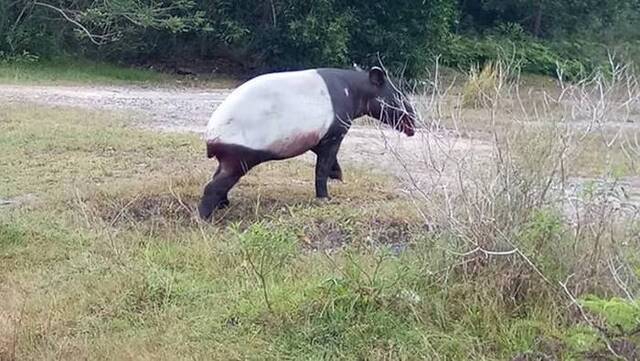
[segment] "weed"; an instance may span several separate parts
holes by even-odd
[[[234,226],[234,231],[237,235],[243,251],[244,258],[253,274],[258,278],[263,294],[265,303],[269,311],[273,311],[269,295],[269,288],[268,281],[279,273],[293,255],[296,241],[294,236],[285,232],[276,230],[270,230],[261,223],[256,223],[241,233]]]
[[[462,94],[462,105],[465,107],[477,108],[487,106],[490,101],[495,98],[495,92],[497,91],[500,74],[502,71],[500,63],[487,62],[480,70],[477,66],[471,68],[467,81],[463,87]]]

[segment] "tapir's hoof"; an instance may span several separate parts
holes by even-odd
[[[221,200],[213,207],[210,205],[205,205],[202,201],[199,205],[198,208],[200,218],[204,221],[208,221],[210,220],[215,209],[222,209],[228,207],[230,203],[228,199],[227,200],[226,198]]]
[[[333,180],[337,180],[341,182],[343,182],[342,172],[334,172],[330,174],[329,173],[329,178]]]
[[[217,204],[216,209],[222,209],[227,208],[230,204],[229,200],[227,199],[223,199]]]
[[[199,216],[201,220],[206,222],[210,221],[213,211],[213,210],[210,206],[206,206],[201,203],[201,204],[198,205],[198,210]]]

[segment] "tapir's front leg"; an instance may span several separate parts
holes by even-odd
[[[336,142],[327,143],[319,145],[314,151],[317,155],[317,159],[315,171],[315,180],[316,198],[329,198],[327,186],[327,182],[330,175],[335,164],[337,164],[336,160],[336,156],[340,146],[340,141],[334,141]]]
[[[341,168],[339,164],[336,156],[335,160],[333,161],[333,165],[329,174],[329,178],[342,181],[342,179],[343,181]]]

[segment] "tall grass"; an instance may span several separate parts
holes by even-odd
[[[501,77],[501,63],[487,62],[481,69],[477,66],[472,67],[469,73],[468,78],[462,89],[462,106],[476,108],[486,106],[489,101],[495,98],[495,92]]]
[[[418,98],[425,102],[420,108],[429,110],[423,117],[421,142],[428,155],[391,152],[406,171],[406,183],[425,222],[439,225],[439,238],[433,245],[452,258],[442,266],[464,279],[473,280],[488,273],[496,277],[491,282],[503,291],[502,301],[517,308],[544,294],[550,308],[553,303],[569,305],[558,319],[585,328],[593,337],[590,352],[581,356],[599,354],[627,360],[637,359],[640,324],[637,311],[640,300],[639,259],[637,231],[640,200],[624,192],[638,177],[635,158],[638,147],[638,129],[626,126],[640,110],[640,89],[634,70],[612,63],[611,69],[570,84],[559,81],[554,91],[529,89],[526,95],[521,91],[518,74],[510,71],[511,64],[503,62],[486,66],[481,72],[474,70],[460,92],[453,111],[443,113],[439,103],[451,96],[452,87],[440,84],[435,78],[430,93]],[[440,124],[455,124],[454,132],[464,133],[466,106],[473,108],[472,115],[483,118],[483,127],[491,146],[491,153],[480,156],[473,147],[462,152],[443,136]],[[601,155],[601,164],[591,169],[590,178],[573,176],[582,172],[576,165],[576,160],[593,154]],[[421,178],[414,169],[430,176]]]

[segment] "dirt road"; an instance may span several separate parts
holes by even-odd
[[[229,93],[230,89],[201,90],[197,89],[150,88],[131,86],[24,86],[0,85],[0,103],[13,103],[32,102],[47,105],[76,106],[93,109],[124,110],[137,113],[136,119],[137,125],[165,131],[180,131],[201,133],[205,128],[209,116]],[[424,133],[419,133],[411,138],[389,129],[360,126],[354,126],[348,134],[341,148],[340,159],[345,164],[351,163],[401,175],[406,173],[404,167],[396,161],[399,155],[416,174],[424,174],[427,170],[420,166],[420,159],[424,159]],[[446,151],[460,154],[472,151],[476,156],[487,157],[491,151],[491,144],[482,141],[458,138],[443,133],[436,135],[439,143],[445,144]],[[304,154],[303,159],[314,160],[312,154]],[[400,153],[392,154],[390,147]]]
[[[130,86],[26,86],[0,85],[0,103],[17,103],[32,102],[47,105],[76,106],[86,108],[133,112],[136,125],[163,131],[172,131],[201,133],[205,128],[209,115],[229,95],[230,89],[215,89],[207,90],[188,88],[183,89]],[[466,163],[481,167],[492,155],[492,144],[485,140],[459,137],[445,131],[434,133],[419,132],[413,137],[409,138],[398,132],[382,127],[360,126],[352,127],[343,143],[339,156],[340,161],[345,165],[352,164],[396,175],[403,182],[410,182],[416,185],[428,187],[434,183],[434,177],[440,178],[435,182],[443,182],[443,177],[456,181],[455,164],[463,158]],[[632,204],[640,204],[640,178],[631,177],[622,183],[630,191]],[[448,170],[440,174],[433,174],[434,164],[442,165],[446,163],[454,166],[441,167]],[[314,160],[314,155],[310,151],[300,158],[310,161]],[[574,179],[573,183],[579,188],[586,179]],[[411,179],[407,175],[407,170],[411,171]]]

